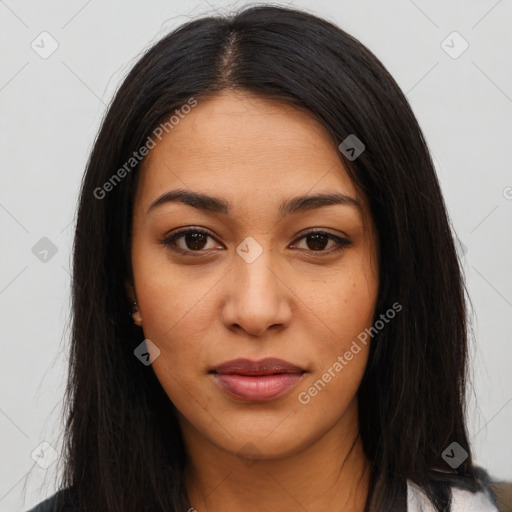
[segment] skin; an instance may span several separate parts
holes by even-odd
[[[309,389],[348,350],[358,335],[372,324],[378,289],[378,251],[376,234],[366,200],[355,187],[344,168],[337,146],[323,126],[304,110],[243,92],[224,91],[201,101],[148,154],[140,171],[133,213],[133,287],[127,280],[127,294],[138,306],[132,318],[159,350],[152,369],[175,407],[187,454],[185,485],[192,506],[199,512],[330,510],[363,511],[368,492],[370,466],[358,436],[357,391],[367,363],[369,342],[307,404],[299,403],[298,394]],[[248,402],[228,396],[208,371],[219,363],[240,357],[256,360],[266,357],[279,357],[307,370],[299,384],[283,396],[267,402]],[[358,199],[362,208],[346,205],[330,205],[294,214],[276,221],[281,201],[300,195],[335,191]],[[166,203],[147,212],[150,205],[165,192],[179,188],[204,193],[229,201],[229,213],[209,213],[179,202]],[[189,226],[210,232],[199,247],[184,236],[174,242],[189,254],[179,254],[161,243],[170,233]],[[303,232],[318,228],[353,242],[336,253],[337,242],[326,237],[320,250]],[[235,251],[249,235],[255,239],[263,252],[250,264]]]

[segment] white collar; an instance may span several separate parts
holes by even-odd
[[[475,493],[457,488],[452,486],[452,499],[451,512],[498,512],[498,510],[488,495],[482,491]],[[435,512],[434,508],[421,488],[408,479],[407,481],[407,512]]]

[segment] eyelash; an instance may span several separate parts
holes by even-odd
[[[186,250],[176,247],[176,241],[180,238],[191,233],[199,233],[209,237],[215,240],[215,239],[209,232],[196,228],[189,228],[173,234],[167,237],[160,242],[163,246],[181,254],[190,255],[194,257],[204,255],[202,254],[208,251],[203,250]],[[311,235],[324,235],[338,244],[338,248],[327,250],[320,250],[316,251],[312,250],[302,250],[303,252],[320,253],[321,256],[324,253],[331,254],[336,253],[352,245],[352,242],[347,239],[339,237],[324,231],[318,230],[313,230],[304,234],[295,240],[298,241]]]

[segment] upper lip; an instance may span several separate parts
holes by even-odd
[[[276,358],[266,358],[258,361],[254,361],[247,359],[240,358],[238,359],[228,361],[216,366],[212,371],[213,373],[247,375],[268,375],[286,373],[304,373],[305,370],[287,361]]]

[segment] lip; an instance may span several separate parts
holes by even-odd
[[[211,372],[217,384],[230,395],[235,398],[247,401],[269,401],[284,395],[291,389],[296,386],[303,376],[305,370],[287,361],[275,358],[266,358],[259,361],[253,361],[246,359],[238,359],[225,362],[215,367]]]
[[[234,359],[223,363],[213,368],[212,372],[220,374],[233,374],[255,376],[270,375],[280,373],[301,373],[305,371],[303,369],[287,361],[281,359],[268,357],[258,361],[254,361],[243,358]]]

